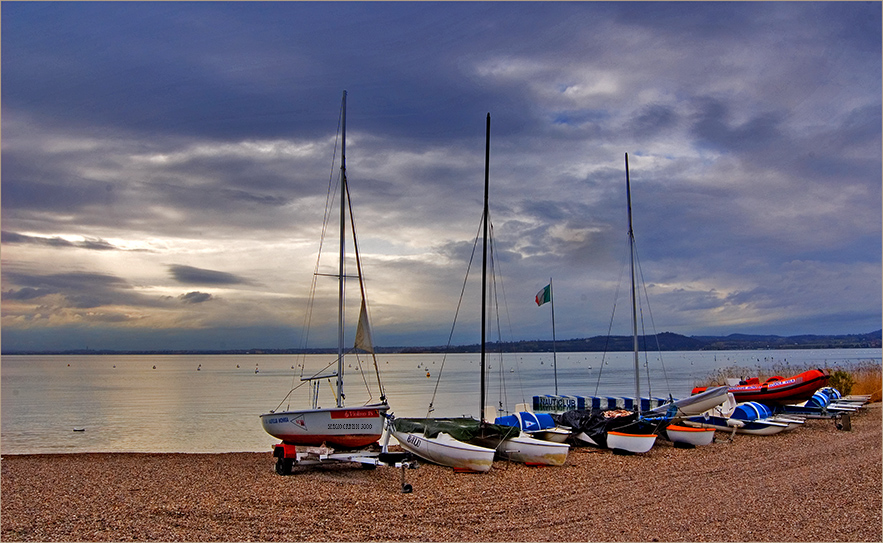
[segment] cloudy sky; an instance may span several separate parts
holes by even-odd
[[[604,335],[625,303],[620,276],[628,257],[624,154],[629,153],[637,247],[655,329],[689,335],[756,333],[783,335],[865,333],[881,328],[881,6],[880,2],[746,3],[3,3],[2,17],[2,349],[161,349],[278,348],[301,346],[332,164],[342,91],[347,90],[347,167],[377,345],[439,345],[447,342],[482,209],[485,116],[491,112],[491,206],[505,340],[551,338],[549,305],[537,308],[533,296],[553,278],[558,339]],[[334,280],[319,277],[308,345],[333,345]],[[478,342],[476,294],[466,294],[453,342]],[[629,334],[628,324],[614,326],[613,334]]]

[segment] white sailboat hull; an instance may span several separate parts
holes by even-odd
[[[498,450],[499,454],[510,461],[534,465],[540,465],[559,466],[565,463],[569,449],[569,445],[562,443],[537,439],[528,435],[523,434],[519,436],[503,440]]]
[[[396,431],[393,424],[390,428],[391,435],[396,438],[404,449],[425,460],[441,465],[464,470],[479,472],[486,472],[491,469],[496,451],[492,449],[478,446],[456,440],[448,434],[443,432],[432,438],[428,438],[421,433],[413,433]]]
[[[614,450],[625,451],[631,453],[645,453],[652,449],[657,437],[657,434],[629,434],[621,432],[609,431],[607,434],[607,448]]]
[[[260,416],[263,428],[267,433],[288,444],[304,446],[320,446],[324,444],[329,447],[346,448],[357,448],[366,446],[378,441],[382,435],[384,420],[383,414],[390,408],[385,404],[372,404],[367,406],[300,410],[268,413]]]
[[[717,430],[735,432],[735,433],[765,436],[774,435],[786,430],[789,425],[785,423],[781,423],[768,420],[742,421],[735,419],[726,419],[719,417],[709,417],[707,420],[702,417],[694,417],[691,419],[685,420],[683,424],[699,428],[713,428]]]
[[[693,416],[698,415],[714,408],[728,401],[728,389],[725,385],[709,389],[701,393],[669,403],[651,410],[653,413],[665,414],[671,409],[676,408],[676,412],[674,416]]]
[[[572,432],[560,427],[554,427],[556,428],[545,429],[533,432],[525,432],[530,436],[540,440],[558,443],[563,443],[571,436]]]

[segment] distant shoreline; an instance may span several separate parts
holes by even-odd
[[[668,332],[639,337],[641,351],[720,351],[745,350],[834,349],[862,349],[883,347],[883,329],[865,334],[837,335],[810,335],[788,336],[732,334],[727,336],[685,336]],[[128,350],[80,349],[48,351],[26,350],[3,350],[1,355],[263,355],[322,354],[337,353],[336,348],[291,349],[218,349]],[[555,342],[554,349],[558,352],[620,352],[633,350],[633,338],[629,336],[596,336],[591,338],[560,340]],[[376,354],[480,353],[480,345],[474,344],[457,346],[399,347],[375,347]],[[553,352],[552,340],[523,340],[515,342],[491,342],[487,348],[493,352],[522,353]]]

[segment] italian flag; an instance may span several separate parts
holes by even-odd
[[[540,306],[546,303],[551,301],[551,284],[545,287],[538,292],[535,299],[537,305]]]

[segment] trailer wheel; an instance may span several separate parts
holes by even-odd
[[[275,470],[277,474],[283,476],[290,475],[292,470],[293,460],[289,458],[278,457],[275,466]]]

